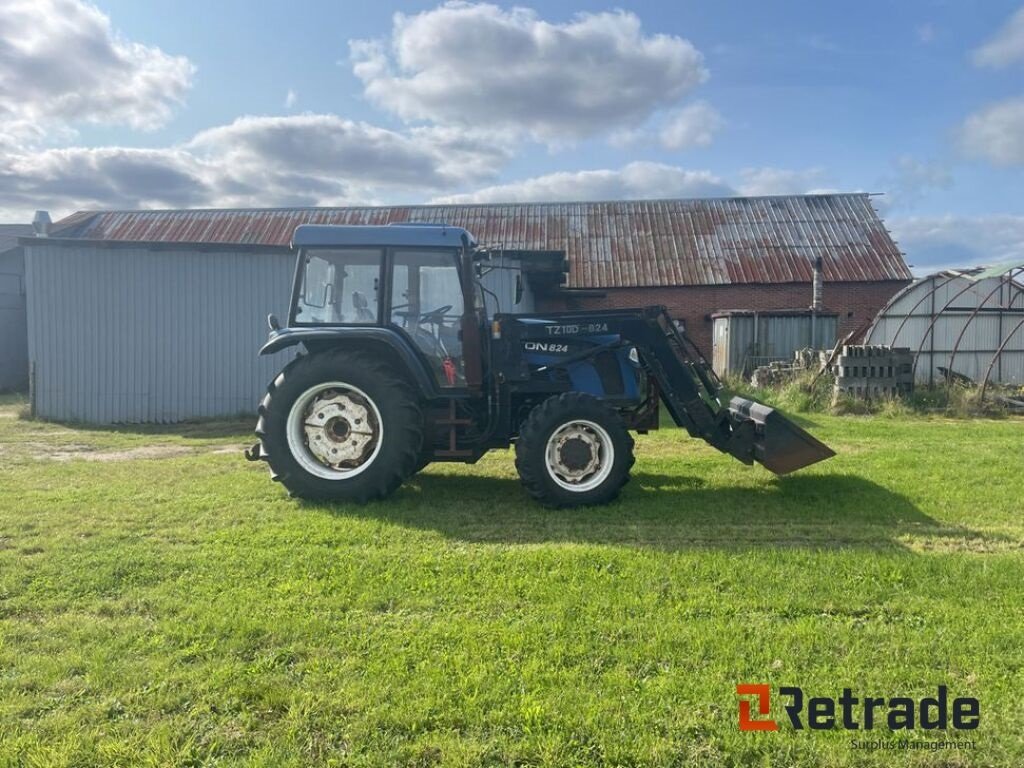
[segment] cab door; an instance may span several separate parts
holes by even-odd
[[[465,307],[457,252],[437,249],[396,249],[391,252],[391,274],[389,320],[390,324],[405,333],[425,357],[438,385],[443,388],[461,388],[466,386],[465,363],[460,329]]]

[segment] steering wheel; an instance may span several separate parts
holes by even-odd
[[[445,314],[453,308],[449,303],[448,305],[444,305],[421,315],[419,322],[426,322],[441,323]]]

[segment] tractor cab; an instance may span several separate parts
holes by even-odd
[[[469,232],[458,227],[405,225],[351,227],[298,226],[292,239],[298,255],[289,327],[364,328],[388,328],[398,332],[431,371],[436,387],[443,389],[466,387],[467,363],[463,342],[464,325],[478,326],[482,321],[467,272],[467,262],[471,262],[475,244]]]

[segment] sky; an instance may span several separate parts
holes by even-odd
[[[1019,2],[758,2],[506,3],[266,2],[172,0],[4,0],[0,7],[0,222],[29,221],[36,209],[47,209],[55,219],[80,209],[345,205],[442,202],[500,202],[791,194],[837,191],[868,191],[916,272],[1024,259],[1024,6]]]

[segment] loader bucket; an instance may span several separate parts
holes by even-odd
[[[734,397],[729,404],[729,411],[739,422],[750,421],[754,423],[754,459],[771,471],[779,475],[786,474],[834,456],[835,452],[773,408],[749,399]]]

